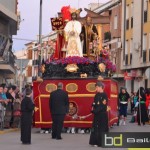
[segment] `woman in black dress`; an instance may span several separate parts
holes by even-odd
[[[34,105],[31,99],[32,91],[31,89],[26,89],[26,95],[24,99],[22,100],[21,105],[21,114],[22,112],[21,117],[21,138],[22,144],[31,144],[31,134],[32,118],[32,113],[34,109]]]
[[[108,132],[109,128],[108,130],[108,120],[107,107],[107,103],[108,99],[106,93],[104,93],[104,85],[100,82],[98,81],[96,84],[96,89],[97,93],[94,98],[94,101],[92,105],[93,107],[92,112],[94,115],[94,117],[92,127],[89,143],[91,145],[101,147],[102,145],[102,133],[104,132]]]
[[[148,121],[148,117],[147,110],[145,102],[146,102],[146,96],[145,91],[143,87],[140,87],[137,93],[138,98],[139,102],[137,114],[137,119],[138,125],[141,125],[142,122],[144,126],[146,121],[147,123]]]

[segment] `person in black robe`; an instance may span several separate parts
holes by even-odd
[[[26,89],[26,95],[24,99],[22,100],[21,105],[21,114],[22,112],[21,117],[21,138],[22,144],[31,144],[31,134],[32,118],[32,113],[34,109],[34,105],[31,99],[32,91],[31,89]]]
[[[137,114],[137,119],[138,125],[141,125],[142,122],[144,126],[146,121],[147,123],[149,119],[148,118],[147,110],[145,102],[146,102],[146,96],[145,91],[143,87],[140,87],[137,93],[138,98],[139,102]]]
[[[50,96],[49,105],[52,118],[53,123],[52,124],[52,139],[62,140],[60,139],[62,139],[61,134],[61,133],[63,126],[64,119],[66,114],[68,113],[69,109],[69,101],[68,94],[67,92],[63,90],[63,85],[62,83],[58,83],[57,88],[57,90],[56,90],[52,92],[51,92]]]
[[[94,98],[94,101],[92,105],[93,106],[92,108],[92,112],[94,115],[92,126],[90,138],[89,143],[91,145],[101,147],[102,145],[102,134],[103,132],[107,132],[109,131],[108,126],[108,118],[107,109],[108,111],[107,103],[108,99],[106,93],[104,91],[104,87],[103,82],[102,84],[99,80],[96,84],[96,89],[97,93]]]

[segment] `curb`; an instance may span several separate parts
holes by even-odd
[[[19,131],[21,129],[17,128],[13,128],[15,129],[8,129],[0,130],[0,134],[3,134],[11,132]]]

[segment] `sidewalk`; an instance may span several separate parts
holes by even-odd
[[[0,130],[0,134],[3,134],[11,132],[18,131],[21,129],[17,128],[9,128],[11,129],[6,129]]]

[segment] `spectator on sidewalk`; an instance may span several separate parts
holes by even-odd
[[[130,97],[127,91],[125,90],[127,89],[123,87],[122,86],[121,91],[119,94],[119,100],[120,114],[120,123],[118,124],[123,125],[121,124],[126,125],[127,110],[128,102],[128,101]]]
[[[0,125],[2,125],[4,115],[3,110],[3,105],[4,101],[2,96],[3,92],[3,87],[4,86],[0,85]]]
[[[138,97],[136,92],[134,92],[133,103],[134,101],[134,108],[135,106],[138,101]]]
[[[9,101],[7,105],[6,106],[6,111],[4,121],[4,127],[6,128],[10,128],[10,127],[12,123],[12,118],[13,106],[14,96],[13,98],[12,93],[13,91],[12,86],[8,87],[8,92],[7,90],[6,96]]]

